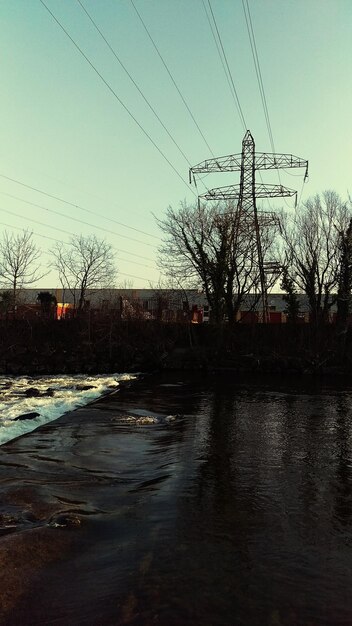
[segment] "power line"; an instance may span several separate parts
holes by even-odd
[[[118,262],[122,261],[123,262],[131,263],[135,265],[136,265],[150,269],[156,269],[153,266],[138,262],[127,259],[125,259],[121,257],[119,257],[118,260]]]
[[[222,40],[219,30],[212,7],[210,0],[208,0],[209,7],[216,31],[218,39],[227,70],[227,74],[223,63],[223,67],[229,83],[230,89],[235,101],[239,116],[245,131],[247,130],[247,126],[234,82],[225,51]],[[215,35],[213,29],[211,28],[214,37],[215,39]],[[221,59],[219,47],[217,46],[218,51]],[[210,24],[208,15],[206,10],[209,23]],[[203,5],[205,9],[205,6],[203,1]]]
[[[298,208],[301,202],[303,191],[305,182],[305,178],[302,183],[302,185],[298,201],[297,204],[297,206]]]
[[[42,235],[34,231],[30,231],[35,235],[52,241],[59,243],[69,243],[67,242],[63,242],[63,241],[46,235]],[[0,222],[1,227],[2,226],[4,226],[7,228],[19,230],[23,231],[24,229],[21,227],[12,225],[2,222]]]
[[[246,25],[251,48],[254,65],[261,99],[267,128],[271,147],[273,153],[276,153],[270,118],[267,103],[258,53],[249,4],[249,0],[242,0],[242,5],[245,17]],[[282,185],[280,173],[277,168],[277,174],[280,186]],[[284,201],[287,207],[291,208],[285,197],[284,196]]]
[[[148,36],[155,50],[168,74],[182,101],[198,130],[202,138],[208,149],[214,158],[214,154],[202,131],[197,122],[189,106],[176,82],[171,72],[154,40],[147,27],[141,15],[137,9],[133,0],[130,0],[132,5]]]
[[[34,219],[22,215],[6,209],[0,208],[0,211],[27,221],[32,222],[50,229],[67,234],[71,236],[71,237],[76,235],[71,232]],[[120,248],[114,248],[119,252],[133,256],[139,258],[153,262],[152,258],[141,255],[134,253],[128,251]]]
[[[209,0],[208,1],[209,6],[210,10],[216,30],[221,47],[221,51],[220,49],[204,0],[202,0],[203,5],[205,12],[217,49],[228,84],[232,96],[235,102],[237,112],[244,129],[246,132],[247,128],[246,123],[240,103],[238,94],[234,84],[233,78],[229,66],[225,52],[222,42],[220,32]],[[271,204],[269,198],[266,198],[267,203],[271,212],[272,209]],[[260,170],[259,172],[259,177],[263,185],[263,180]],[[226,61],[226,67],[223,59],[223,55]],[[223,54],[224,55],[220,54],[222,49]]]
[[[85,13],[112,53],[133,84],[140,94],[147,105],[161,125],[180,153],[186,161],[189,167],[191,167],[191,164],[188,158],[180,146],[176,141],[158,114],[141,89],[115,51],[98,26],[93,18],[84,6],[81,0],[77,0],[82,9]],[[209,191],[204,182],[201,181],[205,189]]]
[[[77,0],[82,9],[85,13],[114,56],[141,96],[158,121],[161,125],[180,153],[186,161],[189,167],[191,167],[191,164],[188,158],[180,146],[170,132],[162,120],[153,106],[149,101],[125,65],[121,60],[114,49],[106,38],[102,31],[97,24],[91,15],[80,0]],[[209,191],[204,182],[201,182],[207,191]]]
[[[101,30],[98,26],[93,18],[85,7],[82,3],[81,0],[77,0],[82,9],[86,14],[89,19],[108,47],[122,68],[134,85],[149,108],[153,113],[170,138],[174,144],[186,161],[189,166],[191,166],[191,164],[187,157],[168,129],[163,122],[158,114],[155,109],[146,97],[135,80],[134,79],[109,42],[106,38]]]
[[[69,242],[62,242],[62,240],[60,240],[53,238],[49,236],[39,234],[34,231],[30,231],[35,235],[58,243],[62,243],[66,244]],[[144,280],[149,282],[149,279],[146,278],[128,274],[120,271],[118,269],[118,275],[126,276],[131,278],[135,278],[140,280]],[[0,225],[13,229],[20,230],[24,230],[20,227],[16,226],[7,224],[7,223],[0,222]],[[132,261],[120,258],[119,260],[131,263],[138,265],[143,265]],[[150,268],[152,266],[144,265],[142,266]],[[2,209],[0,209],[0,211],[5,211]]]
[[[215,33],[214,28],[211,22],[206,5],[204,0],[202,0],[203,7],[208,21],[209,26],[211,30],[216,47],[224,72],[229,87],[233,97],[234,97],[235,104],[237,109],[238,114],[239,113],[238,106],[232,90],[231,84],[226,68],[221,52],[221,50]]]
[[[287,174],[293,177],[300,177],[303,175],[299,173],[298,174],[294,174],[294,173],[288,171],[287,169],[283,168],[282,168],[285,173],[286,174]]]
[[[112,218],[107,217],[99,214],[82,206],[49,193],[42,190],[36,187],[23,183],[23,182],[0,173],[0,177],[20,185],[26,188],[58,201],[72,207],[106,220],[134,231],[156,239],[160,240],[160,237],[151,234],[143,230],[133,227],[124,224]],[[6,192],[0,192],[1,194]]]
[[[149,283],[150,281],[151,280],[144,277],[137,276],[128,274],[123,272],[118,272],[119,275],[126,276],[128,277],[147,281]]]
[[[69,246],[69,242],[60,240],[46,235],[43,235],[31,230],[31,233],[36,236],[39,237],[59,243],[62,243]],[[154,267],[150,265],[146,265],[145,263],[141,263],[120,257],[119,257],[118,261],[120,261],[130,263],[144,267],[152,269],[156,269]],[[0,222],[0,225],[12,229],[14,229],[22,231],[25,230],[21,227],[12,225],[6,223]],[[115,249],[119,252],[117,248],[111,247]]]
[[[70,220],[102,231],[116,236],[122,238],[154,248],[156,247],[155,245],[124,235],[115,232],[103,227],[95,225],[75,217],[67,215],[59,211],[52,209],[46,207],[11,194],[4,192],[0,191],[0,194],[20,201],[24,203],[29,205]]]
[[[255,69],[256,74],[265,117],[270,142],[273,153],[275,153],[275,149],[271,125],[268,110],[265,92],[263,83],[261,70],[258,55],[254,32],[250,11],[249,6],[248,0],[242,0],[242,4],[246,22],[247,28]]]
[[[212,16],[218,39],[216,37],[204,0],[202,0],[203,6],[216,46],[222,66],[231,94],[236,106],[236,109],[245,132],[247,129],[246,120],[245,120],[239,98],[225,52],[220,33],[210,1],[208,0],[209,8]],[[269,198],[265,198],[270,210],[272,210]],[[263,185],[263,179],[260,171],[259,177]],[[225,67],[224,58],[226,62],[226,66]]]
[[[210,1],[208,0],[210,10],[213,20],[220,45],[218,43],[206,7],[204,0],[202,0],[203,5],[211,31],[213,36],[222,65],[230,90],[232,96],[236,105],[236,109],[243,127],[246,132],[247,127],[242,108],[239,99],[238,93],[236,89],[231,71],[227,59],[220,33]],[[265,198],[270,211],[272,210],[271,204],[269,198]],[[263,185],[263,179],[260,171],[259,176]],[[223,55],[221,53],[220,48],[221,47]],[[286,202],[285,197],[284,200]]]
[[[40,0],[41,3],[68,38],[90,66],[95,72],[111,93],[129,115],[152,144],[178,177],[192,194],[196,197],[196,193],[191,189],[189,185],[160,148],[128,108],[107,81],[80,47],[45,3],[44,0]]]
[[[27,221],[29,221],[45,227],[53,229],[59,232],[61,232],[65,234],[72,235],[70,232],[65,230],[58,227],[55,227],[32,218],[27,217],[6,209],[0,208],[0,211]]]

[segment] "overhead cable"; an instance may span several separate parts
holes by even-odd
[[[228,62],[226,53],[223,45],[222,40],[217,23],[212,7],[210,0],[208,0],[208,3],[210,11],[216,31],[218,39],[227,71],[227,74],[223,63],[223,67],[226,75],[230,86],[231,92],[234,98],[239,116],[244,129],[246,132],[247,127],[243,112],[235,85],[230,67]],[[211,28],[214,37],[216,42],[215,35],[213,29]],[[211,27],[207,11],[205,11],[208,18],[209,23]],[[217,46],[218,51],[221,59],[219,47]],[[203,1],[203,5],[205,9],[205,6]]]
[[[128,274],[123,272],[118,272],[118,275],[126,276],[128,277],[146,281],[149,285],[151,280],[144,277],[137,276]]]
[[[211,154],[215,159],[215,156],[200,127],[196,119],[183,95],[172,74],[153,38],[135,4],[133,0],[130,0],[131,3],[153,46],[169,76],[180,97],[182,101],[198,130],[203,140]]]
[[[46,4],[44,0],[40,0],[41,3],[57,24],[70,40],[75,47],[98,76],[114,97],[120,104],[137,125],[143,133],[149,140],[152,144],[178,177],[192,194],[196,197],[196,194],[165,154],[152,138],[142,125],[132,113],[127,106],[121,99],[113,88],[103,76],[93,63],[83,51],[73,38]]]
[[[266,123],[270,143],[273,154],[276,152],[272,129],[264,86],[257,48],[253,25],[249,4],[248,0],[242,0],[242,5],[245,17],[247,29],[256,75]],[[282,183],[279,169],[277,169],[277,174],[280,186]],[[290,206],[285,197],[283,197],[285,203],[290,209]]]
[[[45,235],[40,234],[35,232],[31,230],[31,233],[42,238],[43,238],[59,243],[67,243],[69,242],[64,242],[61,240]],[[4,226],[7,228],[19,230],[24,231],[23,227],[16,226],[12,225],[2,222],[0,222],[0,226]]]
[[[258,84],[263,107],[269,138],[271,144],[272,152],[276,153],[273,137],[265,93],[260,65],[251,16],[248,0],[242,0],[242,4],[246,22],[247,30],[249,38]]]
[[[40,221],[14,212],[7,209],[0,208],[0,211],[27,221],[32,222],[50,229],[67,234],[71,236],[71,237],[76,235],[69,231],[51,225]],[[125,254],[128,254],[132,256],[154,262],[152,258],[141,255],[135,253],[131,253],[130,251],[119,248],[115,248],[116,250]]]
[[[20,185],[31,190],[70,206],[95,216],[99,217],[128,229],[148,236],[156,239],[160,240],[160,237],[151,234],[143,230],[130,226],[111,218],[104,216],[82,206],[49,193],[42,190],[37,187],[32,186],[23,182],[0,173],[0,177]]]
[[[202,0],[204,10],[213,36],[222,65],[230,91],[235,103],[237,112],[244,130],[245,132],[247,129],[247,125],[240,102],[238,94],[227,59],[220,33],[210,1],[208,0],[209,7],[217,34],[217,38],[208,13],[205,2],[206,1]],[[269,198],[265,198],[270,210],[272,210]],[[261,172],[259,170],[259,177],[263,185],[263,183]]]
[[[159,122],[166,132],[169,137],[186,161],[191,168],[191,163],[183,151],[161,119],[157,112],[153,106],[146,97],[133,77],[125,65],[121,60],[114,49],[104,35],[101,29],[100,29],[91,15],[80,0],[76,0],[89,19],[110,50],[117,61],[131,81],[147,105]]]
[[[48,212],[81,224],[83,224],[92,228],[100,230],[107,233],[112,234],[118,237],[130,240],[131,241],[142,244],[149,247],[156,248],[156,245],[141,241],[141,240],[124,235],[103,227],[90,223],[70,215],[65,214],[61,212],[38,204],[8,193],[0,191],[0,194],[20,201],[24,203],[35,207]]]
[[[221,51],[215,31],[213,25],[209,16],[208,11],[206,7],[205,0],[202,0],[203,7],[208,21],[209,26],[211,30],[213,37],[217,50],[223,69],[228,85],[233,96],[235,101],[236,109],[237,107],[237,112],[239,112],[237,103],[233,93],[231,84],[230,80]]]
[[[70,243],[49,236],[40,234],[34,231],[31,231],[34,235],[39,237],[59,243],[62,243],[66,245]],[[118,262],[125,262],[145,267],[152,269],[156,269],[154,267],[144,264],[129,260],[121,258],[118,258]],[[7,224],[7,223],[0,222],[0,225],[7,227],[7,228],[19,230],[23,231],[23,228],[16,226]],[[141,277],[137,277],[133,275],[127,274],[118,270],[118,275],[122,275],[127,276],[132,278],[136,278],[144,280],[149,280]],[[5,211],[4,209],[0,209],[0,211]]]

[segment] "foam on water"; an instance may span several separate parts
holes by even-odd
[[[92,376],[82,375],[68,376],[64,375],[54,376],[45,376],[37,378],[0,376],[0,445],[8,441],[33,430],[39,426],[56,419],[65,413],[71,411],[96,399],[110,389],[119,387],[119,381],[136,379],[136,375],[126,374],[112,374],[107,376]],[[53,391],[53,396],[26,397],[25,393],[30,387],[35,388],[43,395],[49,388]],[[14,421],[17,416],[30,412],[36,412],[40,415],[32,420]],[[76,388],[81,385],[92,386],[92,389],[82,390]]]

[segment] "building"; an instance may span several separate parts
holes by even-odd
[[[146,289],[114,289],[107,289],[87,290],[84,308],[92,317],[110,314],[119,319],[159,320],[166,322],[177,322],[190,321],[194,323],[205,323],[209,321],[210,308],[204,293],[198,290]],[[46,316],[60,319],[74,317],[77,313],[79,290],[52,289],[25,289],[21,291],[15,316],[19,319],[26,319]],[[258,323],[262,322],[261,298],[254,294],[249,294],[243,299],[243,304],[236,318],[237,322],[248,324]],[[283,294],[273,293],[268,295],[269,313],[270,323],[284,323],[288,320],[285,312],[286,304],[283,298]],[[55,298],[57,303],[55,307],[50,309],[50,315],[46,315],[37,299],[38,293],[43,291],[51,293]],[[298,297],[300,305],[300,314],[299,319],[302,323],[309,322],[309,309],[307,297],[301,293]],[[330,322],[336,319],[336,305],[331,308]],[[0,318],[13,316],[0,307]]]

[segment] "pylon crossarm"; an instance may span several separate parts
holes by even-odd
[[[306,168],[306,176],[308,173],[308,161],[290,154],[278,154],[255,152],[255,170],[270,169]],[[206,160],[190,168],[190,181],[193,174],[202,173],[206,173],[232,171],[241,171],[241,154],[233,154]]]
[[[203,199],[210,200],[229,200],[238,199],[240,191],[240,185],[230,185],[232,186],[227,186],[213,189],[198,197]]]
[[[308,161],[295,156],[290,154],[278,154],[255,152],[255,170],[270,169],[280,169],[299,168],[304,167],[306,170],[306,177],[308,174]]]
[[[297,192],[282,185],[272,185],[260,183],[255,183],[255,196],[258,198],[269,198],[287,196],[295,196]],[[208,200],[237,200],[240,195],[240,185],[232,185],[228,186],[222,187],[212,189],[198,197]]]
[[[255,196],[258,198],[263,198],[270,197],[268,198],[277,197],[287,196],[289,197],[294,196],[298,193],[296,191],[286,187],[282,185],[275,185],[260,183],[255,183]]]
[[[191,180],[193,174],[201,173],[205,173],[229,171],[241,171],[241,154],[234,154],[206,160],[190,168],[189,172]]]

